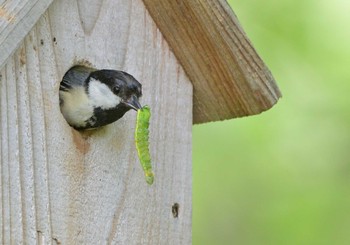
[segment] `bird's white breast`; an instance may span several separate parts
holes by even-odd
[[[60,99],[62,99],[63,103],[61,106],[61,111],[68,123],[77,127],[84,127],[86,124],[86,120],[88,120],[93,114],[94,109],[83,87],[79,86],[80,87],[72,87],[69,92],[65,91],[60,91]]]

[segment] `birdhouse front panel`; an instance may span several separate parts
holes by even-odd
[[[1,115],[0,174],[0,232],[0,241],[7,244],[191,244],[191,139],[192,117],[192,85],[188,78],[140,0],[130,1],[125,0],[85,1],[55,0],[21,43],[15,53],[6,60],[6,64],[0,72],[0,111]],[[142,96],[139,100],[142,105],[149,105],[152,113],[149,126],[150,152],[155,177],[153,185],[147,185],[138,159],[134,139],[136,112],[132,109],[116,122],[95,130],[83,132],[71,128],[60,111],[59,89],[62,79],[67,71],[76,64],[100,70],[105,69],[121,70],[130,74],[142,84]]]

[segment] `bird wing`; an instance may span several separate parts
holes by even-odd
[[[91,72],[95,71],[96,69],[86,67],[82,66],[74,66],[74,67],[67,71],[62,80],[60,86],[60,90],[67,91],[67,90],[73,88],[71,87],[83,86],[84,83],[89,76]]]

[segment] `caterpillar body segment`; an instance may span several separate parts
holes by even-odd
[[[142,167],[145,174],[145,178],[147,183],[151,185],[152,184],[153,184],[154,179],[154,175],[152,169],[150,152],[149,151],[149,124],[151,113],[150,114],[150,109],[147,105],[137,111],[137,116],[135,134],[135,139],[136,147],[140,161]]]

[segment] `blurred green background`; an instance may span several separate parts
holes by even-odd
[[[283,98],[270,110],[257,116],[193,126],[193,245],[249,244],[308,244],[350,244],[350,70],[350,0],[286,0],[282,1],[272,0],[263,1],[253,0],[233,0],[229,1],[255,48],[271,70],[283,94]]]

